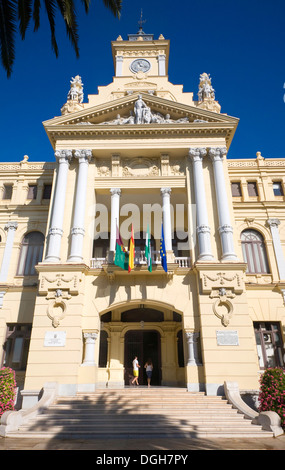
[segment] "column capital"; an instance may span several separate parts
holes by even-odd
[[[225,147],[210,147],[208,153],[209,151],[209,155],[213,162],[214,161],[218,161],[218,160],[222,161],[224,157],[227,153],[227,148]]]
[[[55,156],[59,163],[64,163],[69,162],[72,158],[72,150],[67,149],[64,149],[60,150],[56,150],[55,152]]]
[[[7,222],[4,229],[8,231],[10,230],[14,230],[15,231],[18,227],[18,222],[14,221],[11,221]]]
[[[206,148],[202,147],[204,148],[189,148],[188,156],[189,154],[189,156],[193,161],[202,160],[203,158],[207,153],[207,152]]]
[[[75,158],[78,158],[79,162],[79,163],[84,162],[90,162],[90,161],[92,157],[92,150],[88,149],[81,149],[79,150],[75,150],[74,154]]]
[[[271,227],[275,227],[277,228],[281,223],[279,219],[277,218],[271,218],[266,221],[267,225],[271,228]]]
[[[87,342],[91,343],[95,343],[95,342],[98,337],[98,332],[84,332],[83,334],[84,338],[86,341]]]
[[[163,188],[162,187],[160,191],[162,195],[170,195],[172,190],[170,189],[172,188],[166,187]]]
[[[119,188],[112,188],[111,187],[110,192],[112,196],[117,195],[121,196],[120,195],[121,193],[121,189]]]

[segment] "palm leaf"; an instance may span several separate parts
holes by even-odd
[[[76,53],[77,57],[79,56],[78,39],[78,28],[76,18],[76,13],[73,0],[65,1],[58,0],[57,3],[64,20],[67,34],[73,46]]]
[[[1,60],[8,77],[10,77],[12,71],[12,67],[15,57],[15,42],[16,20],[16,9],[15,2],[10,0],[0,0],[0,38]]]
[[[44,0],[46,11],[48,18],[50,27],[51,35],[51,40],[52,48],[57,58],[59,53],[55,33],[55,15],[56,5],[54,0]]]
[[[34,0],[33,16],[34,24],[34,31],[37,31],[40,25],[40,16],[41,0]]]
[[[19,28],[22,39],[24,39],[26,31],[32,15],[32,0],[18,0],[18,10]]]
[[[103,2],[108,9],[110,9],[114,16],[120,18],[120,16],[122,5],[122,0],[103,0]]]

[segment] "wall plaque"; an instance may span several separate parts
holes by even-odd
[[[219,330],[221,331],[216,331],[217,345],[222,346],[239,346],[238,332],[237,331],[229,330],[225,331]]]
[[[61,347],[65,346],[66,342],[66,332],[64,331],[56,331],[58,332],[51,331],[47,331],[45,335],[44,344],[45,347]]]

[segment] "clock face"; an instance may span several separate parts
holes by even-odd
[[[147,72],[150,68],[150,62],[145,59],[137,59],[132,62],[130,67],[131,71],[135,73],[142,72]]]

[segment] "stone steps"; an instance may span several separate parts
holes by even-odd
[[[273,433],[262,430],[261,426],[254,425],[235,410],[223,397],[213,397],[207,396],[202,393],[191,393],[181,389],[149,389],[140,387],[121,390],[98,391],[90,394],[79,394],[73,397],[61,397],[51,406],[16,432],[10,433],[8,437],[51,438],[107,439],[156,438],[189,438],[193,437],[210,438],[260,438],[273,437]]]

